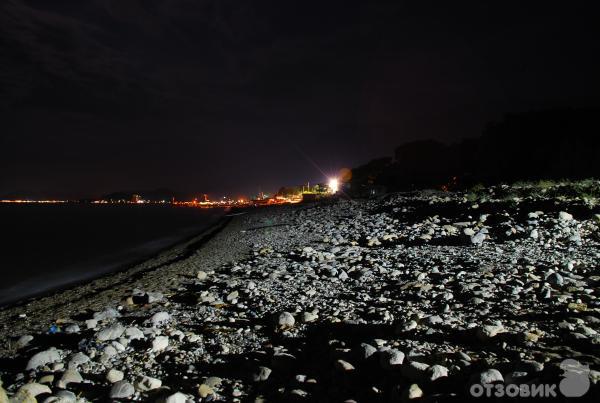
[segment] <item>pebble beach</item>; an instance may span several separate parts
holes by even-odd
[[[507,398],[510,385],[555,385],[553,398],[563,400],[581,392],[578,402],[598,397],[600,373],[600,306],[598,290],[600,258],[600,218],[597,206],[587,206],[578,201],[539,194],[508,200],[496,186],[475,199],[462,192],[423,191],[391,194],[372,200],[329,199],[321,202],[253,209],[225,218],[207,232],[132,268],[78,286],[0,310],[0,402],[37,402],[138,401],[177,403],[215,401],[316,401],[320,402],[457,401],[476,399],[489,390],[486,385],[501,386]],[[577,363],[577,388],[565,383],[565,360]]]

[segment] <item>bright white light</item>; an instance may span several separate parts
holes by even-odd
[[[337,178],[332,178],[329,180],[329,184],[328,184],[330,192],[334,194],[338,192],[339,188],[339,182]]]

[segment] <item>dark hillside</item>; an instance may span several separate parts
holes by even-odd
[[[465,140],[449,145],[433,140],[423,140],[406,143],[396,148],[393,159],[378,159],[353,170],[353,177],[350,186],[353,191],[359,192],[375,187],[379,189],[398,190],[422,187],[441,187],[449,184],[470,185],[481,182],[485,183],[512,182],[520,180],[559,179],[577,179],[600,176],[600,111],[593,109],[568,109],[564,110],[548,110],[508,115],[501,121],[488,124],[479,138]]]

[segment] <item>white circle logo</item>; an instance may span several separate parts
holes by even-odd
[[[562,376],[564,378],[559,385],[560,392],[567,397],[581,397],[588,391],[590,386],[589,375],[590,371],[589,366],[581,364],[579,361],[572,359],[566,359],[561,362],[560,367],[564,372]]]

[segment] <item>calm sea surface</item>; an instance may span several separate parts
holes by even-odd
[[[135,262],[198,233],[217,221],[224,213],[224,209],[204,209],[163,205],[99,205],[81,204],[49,205],[22,204],[18,205],[1,204],[0,209],[0,305],[79,281],[96,277]]]

